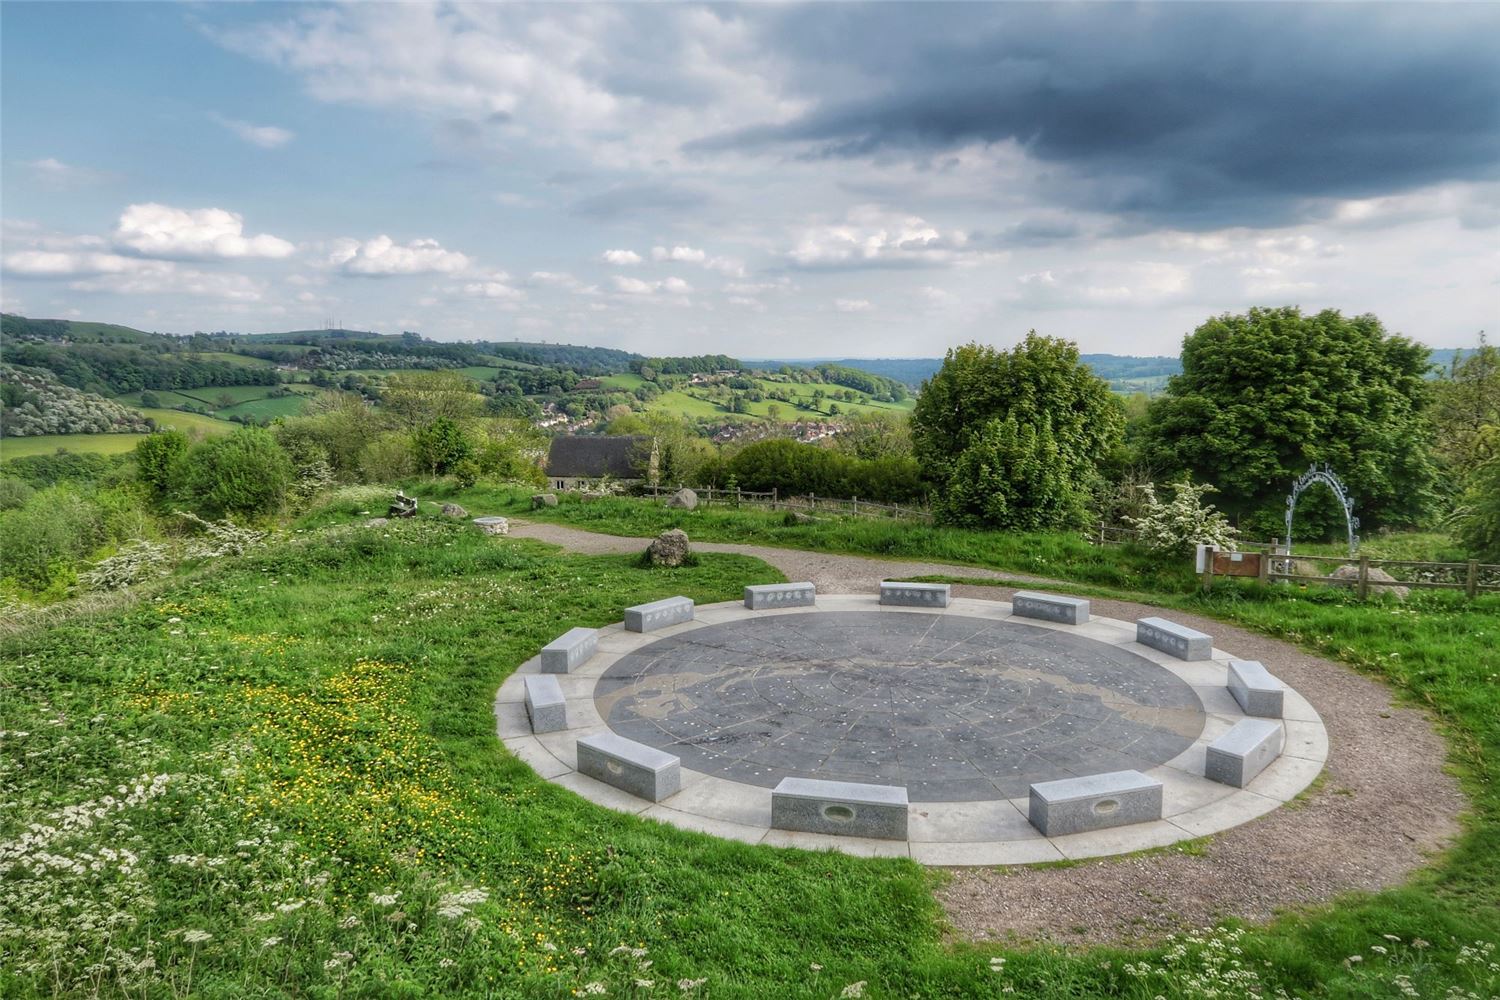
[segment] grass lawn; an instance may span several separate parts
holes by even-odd
[[[1355,604],[1344,595],[1260,595],[1252,588],[1158,598],[1256,627],[1342,657],[1420,698],[1442,717],[1478,814],[1459,846],[1410,886],[1180,947],[1094,951],[949,945],[930,887],[939,876],[908,862],[749,847],[601,809],[538,777],[497,743],[490,701],[504,676],[562,630],[619,621],[622,606],[682,592],[704,603],[738,597],[743,584],[778,580],[775,570],[747,557],[705,554],[694,568],[650,571],[628,557],[572,555],[432,517],[365,528],[370,491],[330,505],[266,547],[150,587],[141,600],[0,640],[0,986],[3,997],[80,995],[550,998],[580,996],[830,999],[861,982],[865,998],[1191,998],[1289,995],[1332,998],[1492,996],[1500,980],[1483,943],[1500,940],[1500,806],[1490,764],[1500,746],[1500,690],[1495,686],[1500,600],[1468,606],[1436,593],[1402,608]],[[471,495],[471,509],[489,514],[500,493]]]
[[[136,433],[115,434],[88,434],[48,435],[0,438],[0,461],[37,455],[47,455],[62,450],[78,453],[120,454],[132,450],[137,442],[148,435]]]

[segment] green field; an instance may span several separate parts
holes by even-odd
[[[200,352],[190,356],[209,361],[216,361],[234,363],[245,367],[264,368],[273,366],[273,362],[266,359],[240,354],[227,352]]]
[[[144,408],[140,403],[142,393],[136,392],[115,397],[115,401],[152,416],[162,413],[172,413],[171,419],[181,426],[183,420],[197,415],[176,410],[175,406],[211,407],[215,418],[226,420],[236,417],[253,417],[260,420],[299,415],[304,411],[309,400],[317,396],[320,391],[308,385],[299,384],[294,386],[215,386],[178,390],[150,390],[164,406],[158,409]],[[283,388],[291,390],[298,395],[271,397],[271,392]],[[230,406],[222,406],[222,396],[234,400]]]
[[[17,458],[50,454],[62,450],[78,453],[118,454],[131,451],[137,442],[148,435],[136,433],[115,434],[87,434],[49,435],[0,438],[0,462]]]
[[[199,414],[169,409],[136,407],[139,412],[154,419],[159,429],[176,429],[192,435],[196,433],[214,434],[229,433],[239,425],[223,420]]]

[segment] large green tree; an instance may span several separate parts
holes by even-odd
[[[1488,344],[1481,333],[1477,349],[1455,356],[1447,376],[1435,383],[1432,417],[1436,433],[1437,450],[1454,479],[1461,485],[1479,468],[1497,454],[1496,449],[1500,444],[1500,349]]]
[[[945,520],[975,525],[1032,530],[1075,527],[1084,519],[1085,500],[1098,477],[1100,466],[1120,442],[1124,421],[1120,403],[1080,359],[1076,344],[1031,333],[1010,352],[972,343],[949,351],[940,370],[923,387],[910,420],[914,454],[942,497],[937,508]]]
[[[1314,462],[1328,462],[1357,498],[1355,511],[1366,529],[1385,524],[1414,524],[1431,508],[1435,472],[1425,411],[1430,400],[1428,349],[1404,337],[1390,334],[1372,314],[1346,318],[1334,309],[1306,316],[1296,307],[1254,308],[1244,315],[1221,315],[1202,324],[1183,342],[1181,374],[1171,378],[1165,392],[1150,408],[1142,446],[1146,462],[1167,473],[1186,473],[1219,487],[1219,506],[1237,519],[1248,533],[1273,533],[1284,516],[1285,498],[1293,481]],[[1310,491],[1297,523],[1311,533],[1333,530],[1337,513],[1326,491]]]

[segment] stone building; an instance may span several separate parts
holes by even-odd
[[[560,490],[585,488],[606,477],[617,482],[638,483],[647,480],[649,468],[655,461],[655,439],[648,435],[629,435],[625,436],[558,436],[551,439],[545,472],[552,488]]]

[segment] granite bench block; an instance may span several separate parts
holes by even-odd
[[[1090,600],[1026,591],[1020,591],[1014,594],[1012,601],[1013,615],[1072,625],[1086,624],[1090,619]]]
[[[625,609],[624,623],[626,630],[643,633],[694,620],[694,602],[687,597],[677,596]]]
[[[540,668],[543,673],[565,674],[584,663],[597,652],[598,630],[579,627],[570,630],[543,647],[540,657]]]
[[[556,676],[549,674],[538,674],[524,676],[526,711],[534,733],[545,733],[568,729],[566,713],[566,701]]]
[[[1156,820],[1162,818],[1163,784],[1134,769],[1032,784],[1029,790],[1029,821],[1045,836],[1058,836]]]
[[[1258,718],[1241,720],[1207,747],[1205,762],[1205,778],[1242,789],[1280,755],[1284,742],[1283,726],[1278,722]]]
[[[905,787],[786,777],[772,791],[772,828],[804,832],[883,839],[906,840],[908,833],[908,796]]]
[[[815,606],[816,588],[812,582],[797,582],[793,583],[745,586],[744,591],[744,606],[751,610],[760,610],[772,608]]]
[[[1150,617],[1137,620],[1137,642],[1184,660],[1206,660],[1212,657],[1213,640],[1209,635],[1159,617]]]
[[[881,605],[947,608],[949,604],[950,584],[910,583],[888,582],[883,581],[880,586],[880,601]]]
[[[577,770],[581,773],[644,799],[658,802],[678,792],[681,786],[680,759],[666,752],[625,738],[611,731],[581,738],[576,742]]]
[[[1265,718],[1281,718],[1283,713],[1285,689],[1283,684],[1270,674],[1259,661],[1230,660],[1227,686],[1243,711],[1248,715]]]

